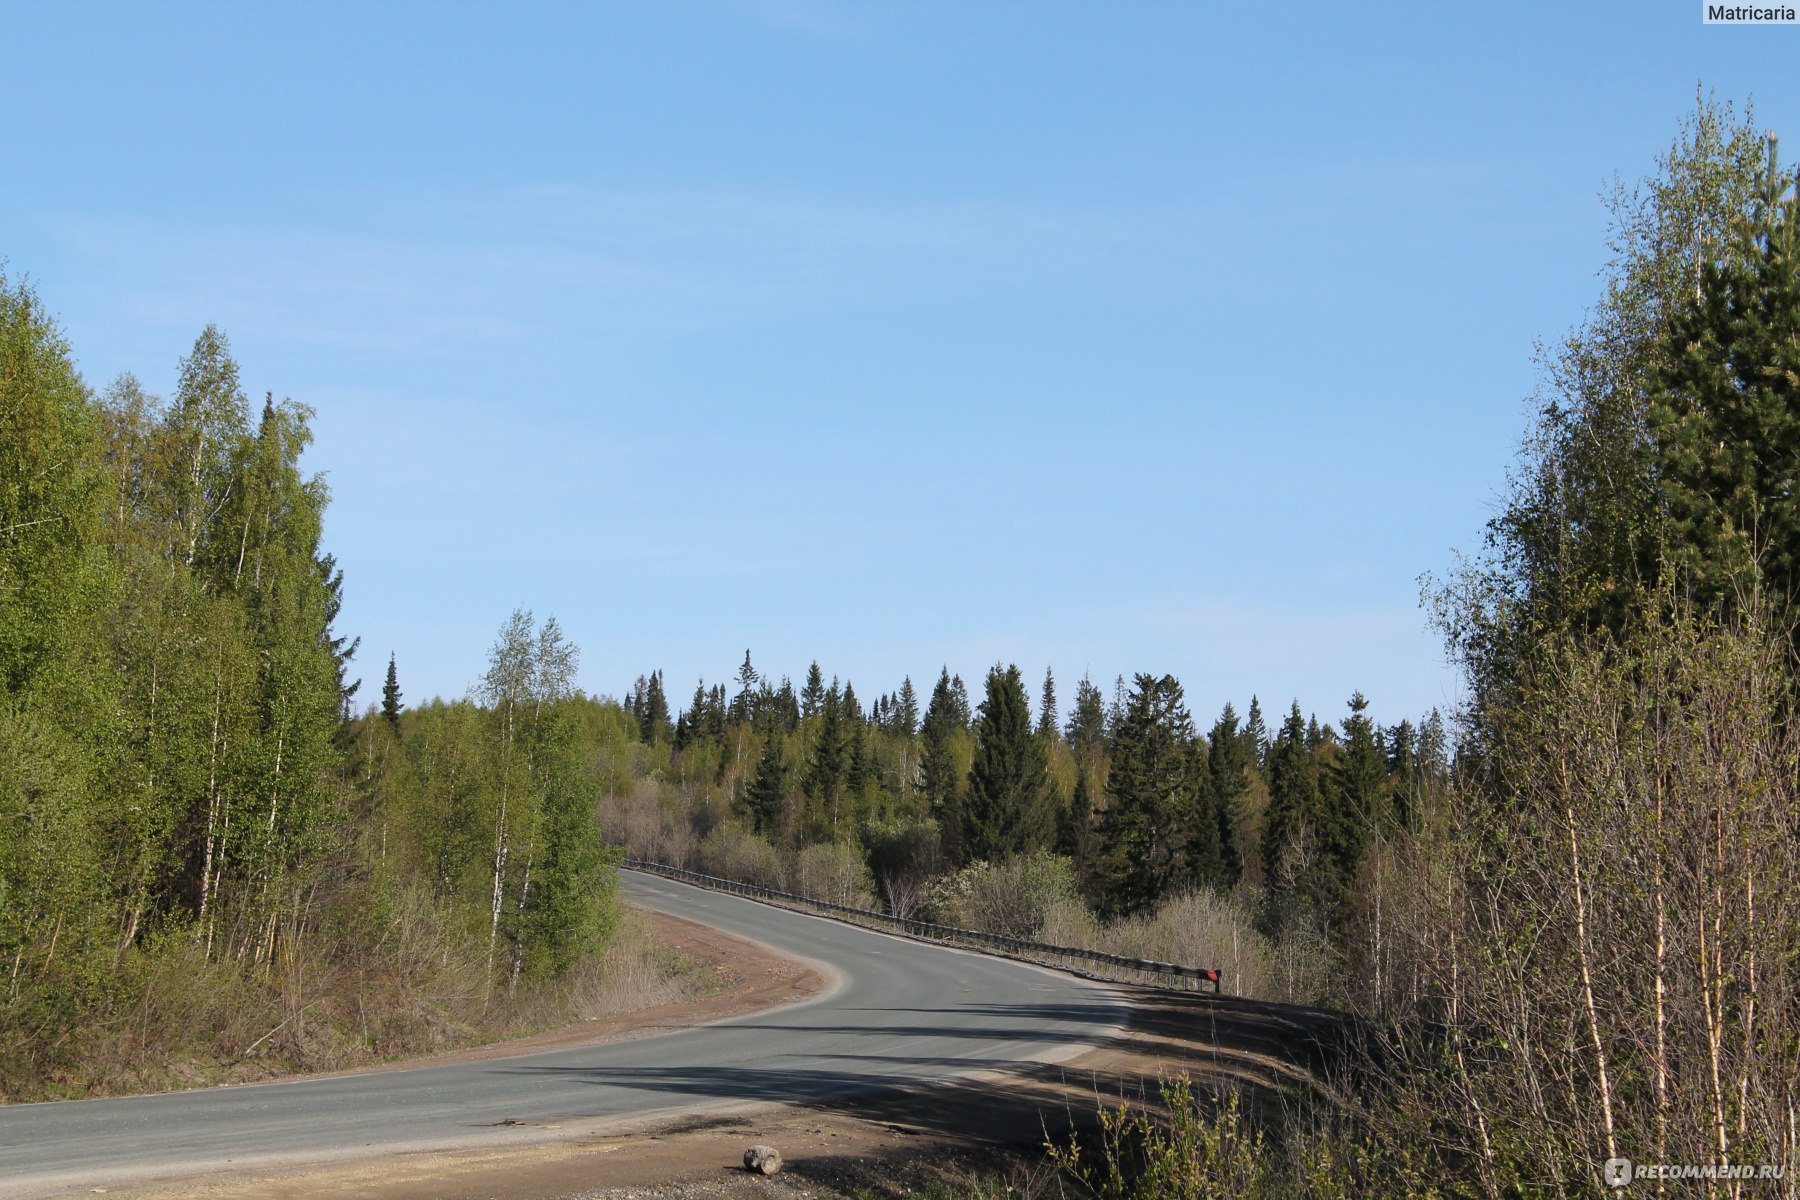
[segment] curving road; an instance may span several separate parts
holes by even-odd
[[[836,985],[807,1002],[649,1039],[485,1061],[129,1098],[11,1106],[0,1110],[0,1197],[35,1196],[259,1165],[276,1166],[398,1151],[517,1145],[517,1123],[592,1128],[600,1122],[759,1101],[807,1102],[1063,1058],[1116,1033],[1124,1021],[1124,1002],[1103,987],[1025,965],[900,939],[633,872],[621,872],[624,894],[633,903],[705,924],[815,961],[836,972]]]

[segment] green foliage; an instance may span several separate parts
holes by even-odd
[[[996,863],[977,861],[933,882],[926,894],[926,905],[937,921],[962,928],[979,929],[1019,938],[1037,938],[1050,912],[1059,904],[1075,904],[1077,897],[1075,875],[1071,862],[1040,848]]]
[[[967,856],[980,859],[1010,856],[1047,843],[1053,831],[1055,816],[1045,773],[1044,743],[1033,734],[1025,688],[1017,665],[995,666],[987,676],[985,698],[974,726],[975,749],[962,816],[962,849]]]
[[[1210,823],[1216,831],[1216,868],[1209,862],[1195,862],[1194,882],[1225,888],[1234,885],[1243,870],[1237,844],[1240,798],[1247,789],[1254,758],[1239,728],[1235,711],[1228,701],[1208,736],[1207,781],[1196,823]]]
[[[400,714],[403,708],[401,691],[398,683],[396,661],[391,653],[382,694],[381,715],[397,733],[400,727]]]
[[[1584,323],[1540,354],[1542,374],[1534,426],[1527,436],[1505,507],[1488,525],[1486,551],[1428,592],[1438,625],[1469,674],[1475,714],[1488,703],[1507,703],[1519,661],[1538,637],[1567,629],[1624,629],[1637,618],[1636,600],[1654,589],[1669,557],[1695,571],[1701,555],[1743,536],[1766,540],[1775,530],[1765,518],[1748,525],[1753,495],[1726,496],[1736,479],[1756,488],[1740,434],[1779,416],[1740,407],[1710,443],[1700,441],[1714,420],[1688,402],[1708,403],[1707,394],[1690,392],[1712,368],[1702,360],[1678,367],[1690,343],[1710,338],[1713,351],[1740,340],[1716,321],[1730,319],[1715,303],[1713,317],[1682,317],[1684,333],[1674,332],[1678,314],[1694,308],[1696,285],[1742,279],[1733,260],[1754,244],[1743,236],[1744,220],[1756,203],[1767,152],[1748,110],[1740,118],[1702,96],[1654,175],[1632,190],[1618,184],[1607,199],[1614,223],[1603,295]],[[1699,572],[1701,589],[1715,591],[1740,574],[1748,543],[1731,560]],[[1707,387],[1714,399],[1731,370],[1721,365]],[[1478,750],[1482,724],[1477,718],[1470,732]],[[1778,484],[1778,470],[1763,483]]]
[[[1090,1150],[1075,1141],[1047,1146],[1051,1159],[1066,1175],[1103,1200],[1337,1200],[1376,1195],[1404,1200],[1441,1200],[1475,1193],[1443,1164],[1394,1133],[1366,1125],[1358,1129],[1339,1119],[1307,1123],[1296,1113],[1272,1136],[1232,1092],[1214,1101],[1197,1094],[1185,1075],[1159,1084],[1160,1113],[1126,1104],[1100,1107],[1100,1134]]]
[[[1690,595],[1706,603],[1760,593],[1790,601],[1800,584],[1800,370],[1800,200],[1778,166],[1772,135],[1766,163],[1753,178],[1751,209],[1722,250],[1699,264],[1695,293],[1676,306],[1649,372],[1649,426],[1656,453],[1656,477],[1667,508],[1666,553]]]
[[[1209,822],[1195,827],[1204,778],[1203,765],[1195,753],[1195,735],[1179,684],[1173,677],[1138,674],[1114,735],[1111,766],[1105,787],[1112,803],[1101,823],[1102,848],[1095,881],[1101,908],[1109,914],[1132,913],[1151,905],[1185,875],[1217,869],[1217,828]]]
[[[783,827],[786,802],[787,770],[783,757],[783,734],[777,729],[772,729],[765,737],[755,776],[747,794],[747,802],[755,833],[769,837]]]
[[[1316,827],[1319,820],[1319,793],[1314,763],[1306,743],[1306,724],[1296,700],[1270,748],[1268,764],[1270,798],[1266,814],[1262,843],[1262,855],[1269,883],[1280,891],[1296,891],[1309,884],[1309,867],[1315,860]]]
[[[1342,904],[1352,889],[1369,844],[1392,826],[1387,762],[1376,740],[1374,725],[1366,715],[1367,701],[1359,691],[1349,700],[1350,717],[1345,720],[1342,750],[1315,775],[1320,782],[1313,826],[1318,855],[1308,886],[1314,898],[1328,908]]]
[[[937,823],[945,838],[945,849],[952,858],[959,861],[965,858],[963,844],[964,831],[962,781],[963,772],[958,769],[957,741],[965,735],[958,721],[950,674],[946,666],[941,672],[928,704],[920,734],[919,792],[926,811]]]
[[[106,488],[95,409],[74,367],[67,344],[28,285],[14,285],[0,273],[0,696],[32,692],[53,704],[66,705],[85,692],[82,678],[108,582],[98,547]]]

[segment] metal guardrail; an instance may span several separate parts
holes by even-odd
[[[1065,947],[899,917],[702,874],[654,862],[627,858],[622,865],[680,881],[766,902],[796,906],[918,938],[967,947],[1104,978],[1189,991],[1199,991],[1204,983],[1216,994],[1221,990],[1219,970],[1130,958],[1081,948]]]

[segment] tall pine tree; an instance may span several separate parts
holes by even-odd
[[[1102,820],[1095,885],[1102,909],[1110,914],[1132,914],[1154,905],[1190,870],[1192,824],[1203,782],[1194,751],[1194,731],[1179,684],[1173,677],[1138,674],[1118,720],[1107,784],[1111,803]]]
[[[1017,665],[994,666],[987,675],[984,699],[974,726],[975,748],[963,820],[963,844],[969,858],[995,860],[1047,844],[1053,831],[1054,814],[1046,778],[1043,744],[1033,735],[1025,687]]]

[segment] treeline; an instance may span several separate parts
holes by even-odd
[[[331,1065],[341,1054],[386,1052],[466,1038],[496,989],[565,976],[600,948],[613,917],[612,876],[598,836],[585,743],[573,731],[591,714],[570,688],[577,654],[554,625],[518,613],[503,631],[476,705],[454,706],[422,733],[417,756],[395,755],[366,721],[344,724],[356,688],[344,679],[357,644],[334,631],[344,577],[320,544],[326,486],[300,469],[312,411],[292,401],[249,403],[223,334],[208,326],[181,362],[174,396],[151,397],[128,375],[96,396],[79,377],[69,347],[31,288],[0,276],[0,1098],[41,1095],[60,1077],[78,1094],[89,1086],[160,1086],[139,1064],[179,1054],[240,1056],[252,1045],[296,1065]],[[361,777],[387,758],[408,769],[441,815],[393,830]],[[122,1077],[106,1080],[94,1064],[124,1039]],[[381,1027],[383,1003],[414,1031]],[[163,1038],[181,1025],[189,1045]]]
[[[209,955],[267,967],[306,918],[310,870],[331,842],[333,740],[344,701],[342,666],[353,650],[331,631],[343,578],[318,545],[326,489],[297,466],[310,437],[305,406],[269,399],[253,412],[221,335],[208,327],[181,364],[177,394],[164,405],[126,377],[98,399],[83,386],[64,342],[29,288],[0,280],[0,773],[0,955],[4,955],[9,1029],[26,1023],[19,1010],[110,987],[114,969],[131,950],[177,930],[189,931]]]
[[[1254,888],[1276,924],[1300,914],[1330,925],[1351,913],[1371,849],[1418,825],[1422,793],[1447,786],[1451,745],[1440,714],[1383,727],[1371,720],[1362,694],[1353,695],[1340,728],[1304,714],[1297,700],[1273,731],[1254,696],[1243,720],[1228,702],[1205,733],[1197,729],[1176,678],[1146,674],[1115,681],[1110,699],[1087,677],[1078,682],[1066,721],[1060,714],[1054,675],[1046,670],[1034,712],[1017,665],[992,667],[975,705],[960,677],[943,668],[923,705],[910,676],[865,706],[852,683],[826,678],[814,661],[801,688],[762,676],[748,651],[731,684],[698,682],[688,705],[672,715],[661,671],[642,676],[628,689],[626,705],[652,766],[690,820],[688,830],[662,828],[637,850],[686,858],[718,822],[735,822],[790,853],[821,842],[851,844],[865,857],[875,889],[891,903],[930,877],[980,862],[1001,862],[1029,852],[1052,851],[1070,860],[1080,891],[1103,917],[1136,916],[1182,890]]]

